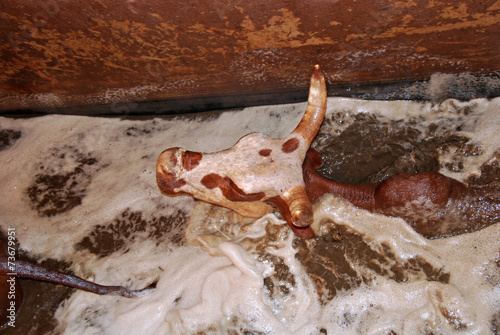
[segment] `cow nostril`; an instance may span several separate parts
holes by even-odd
[[[177,164],[177,159],[176,154],[177,148],[172,148],[166,150],[159,155],[157,162],[157,172],[163,174],[167,175],[171,175],[175,173],[175,168]]]
[[[167,161],[162,165],[162,169],[164,172],[165,173],[170,174],[174,174],[175,170],[175,168],[176,164],[171,161]]]
[[[160,167],[160,171],[159,171],[161,175],[165,177],[173,175],[173,172],[171,171],[171,167],[165,164],[161,164]]]

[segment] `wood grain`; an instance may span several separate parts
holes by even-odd
[[[321,64],[330,86],[352,84],[381,83],[426,79],[435,73],[491,73],[500,70],[500,1],[450,1],[416,0],[409,1],[297,0],[230,1],[226,0],[188,2],[165,0],[118,2],[109,0],[95,1],[31,1],[14,0],[1,5],[0,60],[0,109],[66,106],[227,95],[307,89],[310,69],[314,64]]]

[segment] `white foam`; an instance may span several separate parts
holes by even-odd
[[[35,257],[49,257],[70,262],[75,273],[105,284],[124,285],[139,288],[158,280],[157,288],[151,295],[136,299],[100,296],[77,291],[57,310],[58,330],[65,334],[184,334],[199,332],[218,333],[253,331],[269,334],[317,334],[321,328],[332,334],[384,334],[393,331],[399,334],[419,334],[423,332],[481,334],[489,333],[493,314],[500,309],[500,274],[497,266],[500,244],[500,226],[496,224],[477,232],[440,240],[428,240],[415,233],[403,220],[368,213],[332,196],[326,198],[315,210],[315,230],[327,231],[330,220],[348,227],[364,237],[374,249],[387,244],[399,262],[419,256],[437,269],[442,268],[451,275],[447,283],[423,280],[397,282],[353,263],[354,270],[374,280],[338,293],[334,298],[322,304],[311,278],[297,258],[292,236],[281,220],[272,214],[256,221],[223,215],[206,219],[208,209],[196,207],[196,201],[184,197],[170,198],[161,195],[155,182],[155,161],[160,152],[169,147],[179,146],[204,152],[221,150],[232,146],[242,135],[259,130],[270,136],[283,137],[291,131],[300,120],[305,104],[281,106],[266,106],[224,113],[218,118],[198,119],[194,118],[155,119],[139,121],[71,116],[48,116],[29,119],[0,118],[0,128],[20,130],[23,135],[13,145],[0,152],[2,167],[0,174],[0,223],[3,228],[14,227],[22,248]],[[499,99],[465,102],[448,101],[438,106],[429,103],[364,101],[350,99],[328,98],[328,116],[338,112],[370,113],[382,118],[400,120],[422,117],[424,125],[438,121],[443,130],[455,122],[463,122],[461,133],[473,137],[473,141],[481,147],[481,154],[464,158],[464,169],[459,173],[443,172],[462,180],[472,173],[477,173],[479,166],[492,157],[500,146]],[[76,245],[99,225],[108,226],[126,210],[141,212],[146,221],[178,212],[193,213],[188,238],[194,245],[177,246],[166,241],[158,242],[146,239],[147,233],[135,232],[136,239],[126,239],[124,248],[101,258],[85,249],[76,249]],[[48,217],[39,215],[25,192],[40,171],[67,172],[78,166],[78,154],[89,155],[97,161],[75,180],[87,190],[81,204],[66,212]],[[282,283],[289,292],[271,294],[263,281],[275,273],[274,264],[260,256],[262,251],[281,260],[294,281]],[[266,229],[279,229],[279,241],[266,241]],[[462,113],[465,107],[470,109],[468,116]]]
[[[500,242],[500,226],[497,224],[473,233],[444,239],[430,240],[425,239],[414,231],[400,219],[391,218],[357,209],[345,200],[329,195],[315,209],[315,230],[321,231],[321,222],[334,222],[340,225],[346,225],[366,236],[377,245],[389,245],[396,254],[397,259],[404,260],[418,257],[424,259],[438,269],[446,269],[451,275],[449,283],[432,282],[428,280],[405,283],[398,283],[377,275],[375,283],[347,292],[333,300],[323,310],[331,321],[328,328],[336,334],[379,334],[392,330],[397,333],[410,334],[432,333],[445,334],[459,332],[459,327],[444,318],[443,312],[454,313],[458,323],[463,323],[463,333],[470,334],[488,333],[492,317],[497,310],[500,303],[499,271],[495,262],[499,255]],[[496,274],[496,280],[488,282],[490,270]],[[349,320],[345,320],[345,314],[349,314]]]

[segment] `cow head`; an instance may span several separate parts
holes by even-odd
[[[230,149],[213,153],[202,153],[185,150],[181,148],[170,148],[160,154],[156,167],[158,185],[163,194],[170,196],[187,195],[203,201],[231,209],[244,216],[251,217],[260,217],[276,208],[295,231],[304,237],[310,237],[312,230],[303,231],[312,223],[313,217],[312,207],[305,190],[302,169],[302,165],[307,151],[318,131],[325,115],[327,98],[325,80],[317,64],[312,73],[307,109],[300,123],[290,135],[284,138],[270,138],[260,133],[252,133],[243,137]]]

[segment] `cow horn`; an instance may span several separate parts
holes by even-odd
[[[292,133],[297,134],[304,138],[306,142],[310,145],[316,136],[323,121],[326,112],[327,102],[327,93],[325,79],[319,65],[315,65],[312,73],[307,107],[303,117],[299,124]]]
[[[303,228],[311,225],[313,220],[313,211],[312,206],[307,196],[304,186],[296,186],[283,194],[283,198],[287,204],[289,208],[291,216],[291,222],[294,226]]]

